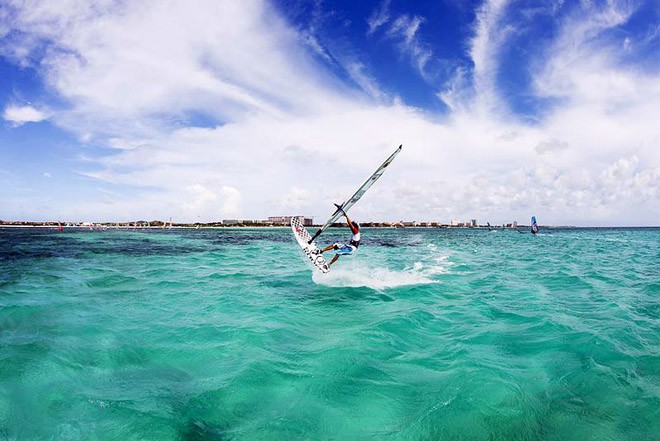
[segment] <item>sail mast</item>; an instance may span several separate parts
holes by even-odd
[[[402,150],[402,145],[400,145],[380,166],[358,189],[354,194],[341,205],[337,205],[337,209],[333,214],[317,232],[313,236],[310,243],[335,222],[357,202],[366,192],[380,177],[384,172],[386,168]]]

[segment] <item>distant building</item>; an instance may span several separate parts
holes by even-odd
[[[518,224],[517,221],[513,221],[513,224],[512,224],[514,228],[517,228]]]
[[[455,227],[459,226],[459,221],[457,220],[451,220],[450,226]]]
[[[477,227],[477,220],[475,219],[471,219],[470,222],[470,227]]]
[[[292,218],[299,218],[304,226],[313,226],[313,218],[310,218],[302,216],[272,216],[268,218],[268,222],[269,222],[275,225],[290,225]]]

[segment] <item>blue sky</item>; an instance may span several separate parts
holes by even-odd
[[[320,222],[400,143],[405,148],[395,164],[352,211],[354,218],[373,220],[428,220],[477,219],[481,222],[527,222],[534,213],[542,224],[601,225],[659,225],[660,218],[660,6],[657,1],[379,1],[172,1],[146,5],[138,2],[72,0],[47,5],[34,1],[4,1],[0,11],[0,219],[103,221],[171,218],[181,221],[209,221],[227,218],[260,218],[282,214],[306,214]]]

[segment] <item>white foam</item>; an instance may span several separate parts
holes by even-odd
[[[435,283],[430,278],[414,270],[394,271],[383,268],[358,268],[354,266],[350,267],[334,267],[329,273],[325,274],[318,272],[314,272],[312,277],[315,283],[322,285],[334,287],[366,287],[378,290],[409,285],[413,285]]]
[[[325,274],[315,271],[312,277],[314,282],[320,285],[335,287],[366,287],[378,290],[404,286],[437,283],[432,277],[439,274],[447,273],[447,268],[450,264],[446,255],[432,255],[425,261],[416,261],[411,267],[400,270],[394,270],[370,265],[365,262],[358,262],[354,261],[349,264],[345,262],[334,265],[329,273]]]
[[[415,262],[413,269],[421,274],[423,274],[426,276],[431,276],[448,273],[448,267],[452,265],[448,260],[448,256],[441,256],[433,259],[430,264],[425,264],[422,262]]]

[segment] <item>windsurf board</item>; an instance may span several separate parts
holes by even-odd
[[[322,254],[313,241],[309,233],[302,224],[300,217],[292,217],[291,222],[291,227],[297,242],[311,263],[323,273],[329,273],[330,268]]]

